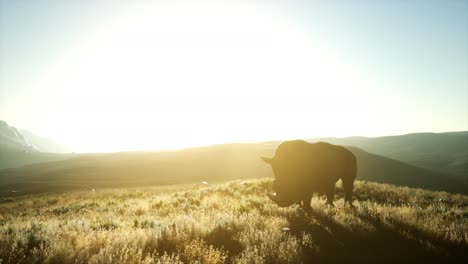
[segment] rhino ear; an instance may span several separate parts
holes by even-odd
[[[271,165],[272,165],[273,161],[273,158],[261,157],[262,160]]]

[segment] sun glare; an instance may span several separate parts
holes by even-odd
[[[127,14],[104,24],[85,42],[79,43],[69,51],[68,56],[51,70],[42,81],[42,85],[55,89],[55,104],[51,105],[50,123],[43,124],[48,134],[63,142],[73,142],[72,148],[82,151],[106,151],[177,148],[216,143],[291,138],[318,135],[351,135],[357,127],[368,126],[374,117],[365,111],[369,103],[361,95],[370,93],[369,84],[364,82],[357,72],[336,57],[332,51],[283,17],[248,6],[234,5],[173,5],[148,6],[133,9]],[[360,115],[361,122],[352,121],[352,115]]]

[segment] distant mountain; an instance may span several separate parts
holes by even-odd
[[[65,148],[51,140],[35,136],[31,133],[19,130],[12,126],[10,126],[5,122],[0,120],[0,169],[9,168],[13,168],[35,163],[39,163],[69,158],[72,157],[76,157],[76,155],[70,153],[64,154],[48,153],[51,152],[62,152]]]
[[[155,185],[189,183],[205,181],[209,182],[261,177],[273,177],[271,168],[261,160],[259,156],[272,156],[279,142],[253,144],[228,144],[168,152],[135,152],[85,155],[75,158],[26,166],[21,168],[0,171],[0,196],[12,190],[16,190],[18,194],[24,193],[66,190],[73,189]],[[468,193],[467,186],[441,173],[432,171],[370,153],[355,147],[350,147],[358,160],[358,179],[407,186],[461,193]]]
[[[337,138],[313,138],[308,141],[324,141],[340,145],[355,146],[369,152],[415,165],[421,167],[453,175],[459,179],[461,179],[468,183],[468,130],[461,132],[435,133],[419,133],[396,136],[391,136],[371,138],[363,137]]]
[[[23,135],[26,140],[32,144],[41,151],[43,152],[56,153],[68,153],[72,152],[71,150],[63,145],[58,143],[51,139],[35,135],[29,131],[25,130],[20,130],[21,134]]]
[[[404,186],[420,188],[439,191],[444,191],[468,194],[468,185],[443,173],[419,167],[396,160],[370,153],[356,147],[348,147],[356,156],[358,164],[358,179],[363,180],[376,182],[393,184],[399,186]]]
[[[4,121],[0,120],[0,149],[6,149],[26,151],[39,151],[39,149],[31,143],[14,127],[9,125]]]

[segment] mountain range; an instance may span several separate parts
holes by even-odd
[[[0,120],[0,149],[11,149],[27,151],[39,151],[39,148],[35,146],[25,138],[23,134],[19,130],[12,126],[10,126],[4,121]]]
[[[369,152],[411,164],[420,167],[448,174],[465,182],[468,183],[468,130],[461,132],[433,133],[418,133],[396,136],[377,137],[373,138],[361,137],[337,138],[315,138],[309,140],[311,141],[322,141],[329,142],[333,144],[358,147]]]
[[[188,183],[205,181],[209,182],[273,176],[271,168],[260,160],[259,156],[272,156],[276,148],[281,142],[264,142],[248,144],[224,144],[173,151],[157,152],[156,151],[108,153],[97,154],[51,153],[39,151],[45,147],[37,142],[54,142],[46,139],[39,140],[27,133],[22,133],[2,122],[0,128],[0,197],[16,194],[89,188],[100,188],[126,186],[157,185]],[[398,136],[371,138],[358,137],[344,138],[312,138],[310,142],[323,141],[346,146],[356,155],[358,162],[358,179],[383,183],[457,193],[468,193],[467,177],[468,173],[468,132],[452,132],[450,133],[421,133]],[[55,146],[55,150],[64,150],[59,146]],[[44,144],[53,148],[55,144]]]
[[[101,188],[176,184],[202,182],[211,182],[273,176],[271,168],[261,160],[259,156],[273,156],[276,144],[259,144],[227,144],[167,152],[132,152],[97,154],[85,154],[78,157],[64,160],[29,165],[14,169],[5,169],[0,171],[0,196],[5,196],[13,190],[18,194],[77,189],[92,189]],[[366,152],[356,147],[348,147],[356,155],[358,162],[358,180],[372,181],[412,187],[457,193],[468,193],[467,186],[460,181],[445,174]]]
[[[9,125],[4,121],[0,120],[0,169],[20,167],[25,165],[63,159],[72,157],[77,155],[72,154],[70,150],[64,146],[50,139],[38,136],[26,130],[21,130],[21,131],[14,127]]]

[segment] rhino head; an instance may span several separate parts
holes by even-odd
[[[286,207],[290,206],[295,203],[296,203],[296,200],[292,197],[293,193],[289,193],[287,186],[282,186],[285,184],[280,184],[278,180],[278,164],[275,163],[275,158],[273,157],[274,158],[261,157],[262,160],[271,165],[276,178],[276,179],[273,184],[273,188],[274,192],[272,193],[267,193],[267,196],[280,207]]]

